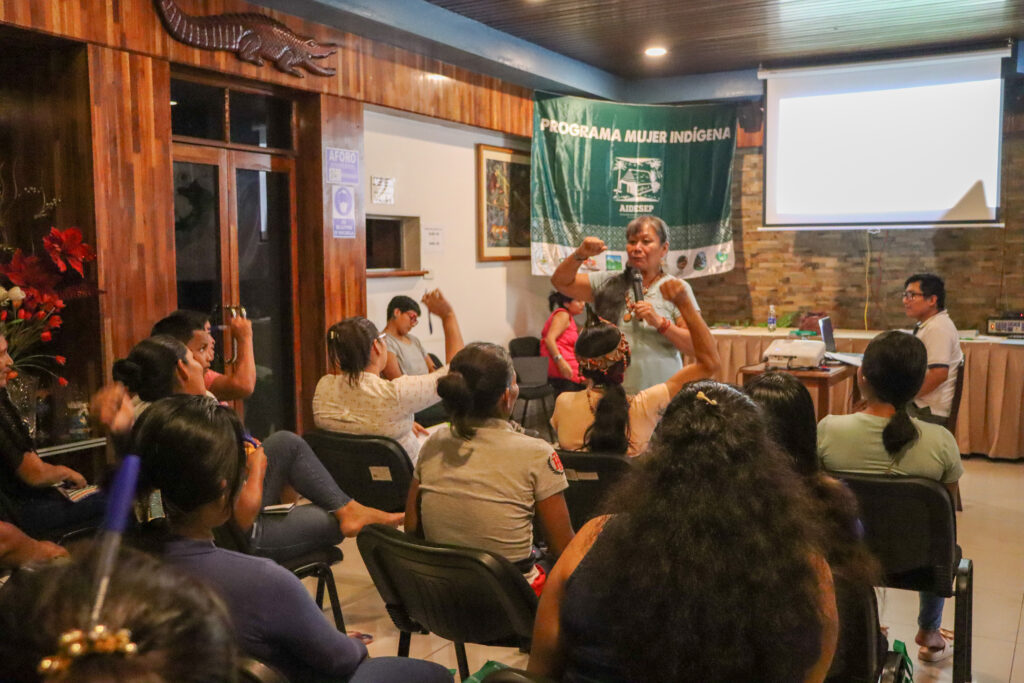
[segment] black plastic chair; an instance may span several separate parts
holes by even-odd
[[[413,473],[412,464],[403,447],[396,441],[388,437],[375,435],[355,435],[314,429],[303,437],[343,491],[361,504],[390,512],[404,512],[408,491]]]
[[[966,362],[966,357],[957,365],[954,393],[951,404],[950,412],[947,418],[945,425],[948,430],[955,435],[956,433],[956,427],[963,390],[964,382],[964,374]]]
[[[344,634],[346,630],[341,605],[333,572],[332,566],[342,561],[344,556],[342,550],[336,546],[328,545],[289,559],[278,561],[281,566],[289,570],[299,578],[316,577],[317,584],[315,601],[322,611],[325,592],[328,598],[336,628]],[[218,547],[252,555],[248,536],[233,522],[229,522],[214,529],[214,542]]]
[[[600,504],[610,488],[628,474],[631,470],[632,464],[626,456],[575,451],[558,450],[569,486],[564,493],[573,528],[578,531],[584,524],[598,513]]]
[[[441,361],[439,357],[432,353],[428,352],[428,356],[436,369],[444,367],[445,363]]]
[[[509,343],[509,351],[511,358],[540,356],[540,347],[541,341],[538,337],[530,336],[513,338]]]
[[[899,654],[887,651],[887,641],[880,629],[875,591],[871,588],[852,584],[838,574],[833,574],[839,619],[839,637],[836,652],[825,683],[877,683],[885,670],[897,670],[901,663]]]
[[[514,356],[512,360],[517,376],[517,381],[519,385],[519,400],[523,402],[523,411],[519,422],[524,425],[528,414],[528,407],[531,401],[539,399],[544,409],[542,417],[551,439],[556,439],[550,423],[550,413],[548,409],[546,398],[555,396],[555,390],[548,382],[548,358],[539,356]]]
[[[518,569],[503,557],[487,551],[433,543],[418,539],[386,526],[376,524],[363,527],[356,540],[366,566],[392,620],[400,632],[398,656],[408,656],[412,633],[431,632],[454,642],[460,676],[463,680],[470,675],[464,643],[522,647],[530,641],[537,604],[537,597]]]
[[[288,679],[275,669],[255,659],[245,657],[241,657],[238,663],[238,678],[241,683],[289,683]]]
[[[962,556],[962,551],[956,543],[956,521],[952,502],[947,489],[943,485],[929,479],[910,477],[832,473],[845,482],[858,499],[865,531],[865,541],[882,565],[884,575],[882,585],[892,588],[931,592],[942,596],[955,598],[953,683],[966,683],[971,677],[972,614],[973,610],[973,562]]]

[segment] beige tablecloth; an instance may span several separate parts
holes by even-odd
[[[989,337],[961,340],[965,356],[964,386],[957,423],[956,434],[961,453],[976,453],[1004,459],[1024,459],[1024,422],[1021,415],[1024,402],[1024,345]],[[788,337],[789,329],[781,329],[769,333],[765,328],[713,329],[721,358],[721,368],[716,380],[739,384],[739,367],[761,362],[763,352],[773,339]],[[836,330],[837,351],[862,352],[878,331]],[[845,381],[833,387],[831,397],[831,412],[837,414],[849,413],[852,381]]]

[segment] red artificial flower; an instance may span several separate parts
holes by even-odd
[[[48,342],[52,340],[52,335],[50,331],[43,331],[40,335],[40,340],[44,342]]]
[[[61,355],[55,355],[55,360],[57,364],[62,366],[66,364],[67,358]]]
[[[35,315],[37,319],[41,320],[45,318],[47,314],[48,313],[44,310],[38,310]]]
[[[18,311],[18,318],[24,320],[31,318],[31,313],[23,308]]]
[[[83,263],[95,259],[96,255],[92,248],[82,242],[82,235],[80,230],[74,227],[61,231],[52,226],[50,234],[43,238],[44,246],[50,257],[61,273],[65,272],[69,266],[84,277]]]
[[[67,379],[63,377],[58,377],[58,382],[63,388],[63,386],[67,386],[69,383]]]
[[[0,311],[0,321],[6,321],[8,317],[8,311],[6,310],[2,310],[4,311]]]
[[[19,248],[14,254],[9,263],[0,265],[0,274],[4,275],[14,284],[26,290],[27,299],[32,293],[30,289],[42,290],[37,294],[37,297],[46,291],[52,292],[60,278],[50,271],[43,260],[36,256],[25,256]]]
[[[52,315],[47,322],[48,329],[55,329],[61,326],[62,322],[62,318],[58,315]]]

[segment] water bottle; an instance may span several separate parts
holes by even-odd
[[[767,326],[769,331],[776,331],[776,326],[777,320],[775,307],[772,303],[770,306],[769,304],[769,309],[767,321]]]

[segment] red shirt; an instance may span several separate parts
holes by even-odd
[[[575,357],[574,347],[578,336],[578,328],[575,320],[568,310],[560,307],[555,309],[550,315],[543,328],[541,338],[540,352],[542,356],[549,357],[548,370],[548,376],[554,378],[563,378],[556,362],[551,358],[546,345],[542,340],[546,337],[556,313],[565,312],[569,317],[569,325],[563,333],[555,339],[558,352],[571,367],[573,374],[571,381],[579,383],[583,381],[579,376],[578,363]]]

